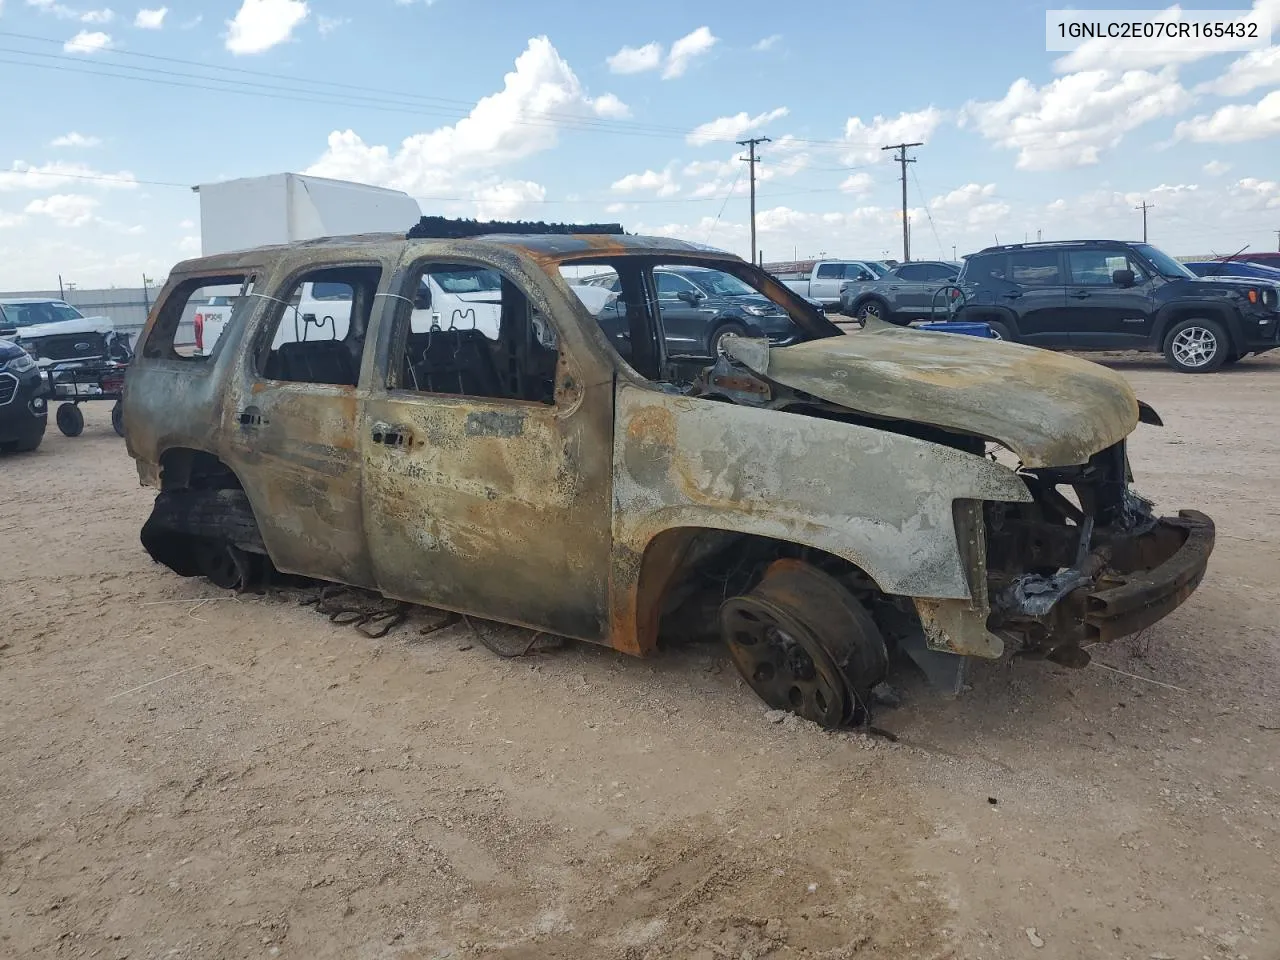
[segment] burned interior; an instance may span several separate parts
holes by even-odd
[[[1015,652],[1078,667],[1089,660],[1084,646],[1146,628],[1185,600],[1200,582],[1213,544],[1213,522],[1192,510],[1164,519],[1132,487],[1125,440],[1139,422],[1160,423],[1117,375],[1082,361],[1028,348],[873,324],[851,337],[761,269],[728,255],[665,239],[622,236],[610,227],[531,233],[519,225],[422,223],[410,237],[343,238],[199,260],[176,270],[144,335],[143,362],[128,395],[129,443],[143,480],[160,488],[142,539],[152,557],[179,572],[242,590],[279,572],[373,590],[386,596],[647,654],[663,643],[720,636],[748,684],[769,704],[832,727],[864,717],[870,689],[885,676],[892,647],[902,649],[942,688],[958,691],[965,658]],[[202,276],[257,278],[212,359],[194,374],[169,362],[165,339],[185,291]]]

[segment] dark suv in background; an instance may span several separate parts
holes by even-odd
[[[1276,285],[1237,277],[1199,278],[1176,260],[1149,244],[1114,241],[1073,241],[990,247],[967,257],[958,282],[964,294],[956,319],[986,322],[998,337],[1043,347],[1074,350],[1139,350],[1163,352],[1169,365],[1182,372],[1211,372],[1250,353],[1261,353],[1280,345],[1280,315]]]
[[[46,430],[47,418],[46,385],[37,364],[27,351],[7,339],[0,339],[0,452],[31,452],[38,448]]]
[[[729,273],[696,266],[664,265],[653,268],[656,297],[668,353],[673,356],[717,357],[722,339],[730,335],[766,337],[776,346],[790,345],[799,338],[800,332],[780,307]],[[616,298],[597,314],[600,325],[625,357],[630,351],[624,341],[630,336],[625,302]],[[603,287],[615,293],[620,290],[616,273],[586,279],[585,283]],[[822,313],[821,305],[809,300],[816,312]]]

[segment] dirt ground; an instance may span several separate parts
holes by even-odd
[[[0,582],[0,956],[135,958],[751,958],[1132,958],[1136,960],[1271,960],[1280,956],[1280,686],[1275,614],[1280,593],[1280,358],[1251,359],[1217,376],[1179,376],[1150,358],[1112,360],[1168,425],[1138,429],[1131,452],[1138,487],[1166,509],[1195,506],[1215,516],[1220,538],[1206,582],[1189,603],[1148,633],[1101,650],[1082,672],[1034,662],[979,663],[960,699],[934,696],[903,666],[894,675],[905,702],[876,718],[899,742],[824,731],[794,718],[773,724],[719,648],[699,646],[645,662],[581,645],[506,661],[486,651],[465,626],[423,635],[424,614],[382,640],[370,640],[281,594],[235,598],[151,564],[137,540],[151,500],[108,421],[108,405],[89,405],[85,435],[66,440],[53,428],[37,454],[0,459],[0,499],[7,543]]]

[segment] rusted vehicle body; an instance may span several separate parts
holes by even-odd
[[[154,559],[228,587],[243,586],[267,569],[373,589],[389,596],[649,655],[665,639],[721,633],[746,681],[769,703],[831,726],[855,719],[886,670],[886,647],[899,644],[938,682],[956,689],[965,657],[999,657],[1008,647],[1076,666],[1088,661],[1082,646],[1140,630],[1168,614],[1198,586],[1213,546],[1213,524],[1196,511],[1162,519],[1131,488],[1125,440],[1141,421],[1159,423],[1118,374],[1091,363],[1023,346],[872,324],[848,337],[798,296],[746,261],[679,241],[631,236],[508,234],[442,240],[377,235],[314,241],[187,261],[174,269],[142,335],[123,403],[127,442],[143,483],[160,490],[142,539]],[[662,265],[696,265],[730,273],[784,308],[803,335],[790,347],[739,336],[725,340],[719,357],[668,356],[652,271]],[[444,319],[419,331],[425,276],[481,269],[501,277],[500,333],[495,341]],[[279,342],[299,283],[347,285],[351,323],[341,338]],[[172,339],[188,297],[239,285],[232,317],[211,356],[187,357]],[[607,269],[618,273],[629,338],[608,337],[573,288],[573,277]]]

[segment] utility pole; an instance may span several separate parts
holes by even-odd
[[[749,157],[738,159],[749,163],[750,185],[750,240],[751,244],[750,259],[753,264],[759,260],[757,249],[756,214],[756,195],[755,191],[756,177],[756,164],[760,161],[755,151],[758,144],[771,142],[769,137],[757,137],[737,141],[738,145],[749,146]]]
[[[65,292],[62,278],[61,274],[58,275],[59,289],[60,294],[59,299],[65,302]]]
[[[1277,236],[1277,250],[1280,251],[1280,230],[1276,230],[1275,232]]]
[[[1142,203],[1134,208],[1136,210],[1141,210],[1143,217],[1143,242],[1147,243],[1147,211],[1154,208],[1154,204],[1148,204],[1144,199]]]
[[[883,151],[898,150],[898,155],[892,158],[900,164],[901,170],[902,196],[903,250],[903,262],[910,262],[910,243],[908,222],[907,163],[915,162],[915,158],[908,158],[906,152],[908,148],[921,146],[924,142],[913,142],[881,147]]]

